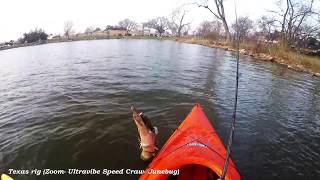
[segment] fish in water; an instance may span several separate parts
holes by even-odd
[[[142,151],[140,156],[142,160],[148,160],[152,159],[155,155],[158,149],[156,146],[156,136],[158,132],[157,128],[152,126],[151,122],[148,117],[143,114],[137,110],[133,105],[131,108],[133,115],[133,119],[137,127],[140,138],[140,147]]]

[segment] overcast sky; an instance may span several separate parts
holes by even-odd
[[[76,32],[83,32],[88,26],[99,27],[103,30],[106,25],[115,25],[121,20],[127,18],[133,19],[137,22],[144,22],[152,18],[160,16],[168,16],[174,8],[196,1],[200,2],[204,0],[0,0],[1,4],[0,13],[1,17],[0,26],[0,41],[17,40],[23,33],[35,28],[42,28],[49,34],[62,34],[64,22],[69,19],[73,21]],[[255,20],[267,11],[265,10],[274,8],[274,4],[275,0],[235,0],[237,4],[238,16],[246,15]],[[192,5],[186,5],[190,12],[187,16],[189,20],[192,20],[192,26],[194,27],[204,20],[213,20],[213,16],[205,9]],[[225,7],[229,24],[234,20],[234,0],[226,0]]]

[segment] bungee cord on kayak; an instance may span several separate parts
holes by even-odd
[[[235,128],[236,118],[237,106],[238,96],[239,78],[239,40],[240,42],[239,35],[239,31],[238,20],[236,4],[235,0],[234,1],[235,10],[236,24],[236,28],[237,46],[237,51],[236,70],[236,84],[235,93],[234,108],[232,117],[232,121],[230,133],[228,142],[226,158],[225,159],[224,165],[221,177],[221,178],[219,179],[224,180],[227,172],[229,161],[231,150],[233,142]]]

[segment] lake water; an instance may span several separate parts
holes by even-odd
[[[158,143],[161,147],[196,103],[200,104],[225,144],[230,128],[234,96],[236,62],[234,53],[218,49],[213,49],[198,45],[185,44],[170,41],[148,40],[98,40],[51,44],[0,51],[0,172],[7,172],[8,168],[19,169],[49,168],[54,169],[81,168],[86,169],[119,169],[123,168],[144,169],[148,164],[139,160],[138,134],[131,115],[130,106],[134,105],[145,112],[159,130]],[[280,65],[253,59],[245,56],[241,56],[240,65],[240,78],[238,116],[232,158],[244,179],[280,179],[320,179],[320,78],[288,69]],[[44,176],[23,175],[14,177],[19,180],[48,179],[105,179],[107,176]],[[108,179],[136,179],[138,176],[109,176]]]

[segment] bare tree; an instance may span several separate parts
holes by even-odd
[[[125,19],[123,20],[118,23],[119,27],[126,29],[126,34],[130,34],[128,33],[133,30],[137,25],[137,23],[129,19]]]
[[[279,0],[278,3],[279,10],[277,11],[270,11],[274,13],[278,16],[277,22],[280,24],[281,28],[281,36],[282,42],[284,46],[294,46],[294,42],[297,41],[300,35],[302,29],[301,26],[306,26],[306,22],[307,22],[309,18],[315,15],[319,15],[319,13],[315,12],[314,9],[313,4],[314,6],[314,0]]]
[[[319,30],[319,25],[315,25],[303,24],[297,32],[296,36],[295,45],[298,47],[306,47],[307,42],[308,44],[308,39],[316,39],[320,31]]]
[[[184,26],[181,31],[184,37],[185,36],[189,35],[189,33],[190,29],[191,31],[191,25],[189,25],[191,24]]]
[[[171,32],[173,34],[171,35],[178,36],[177,29],[177,28],[172,22],[168,22],[168,28]]]
[[[197,34],[204,37],[212,39],[219,39],[222,33],[222,28],[221,30],[222,24],[220,21],[216,20],[214,21],[210,21],[212,22],[207,21],[203,21],[199,26],[197,29]]]
[[[256,41],[260,41],[261,40],[259,36],[262,35],[266,41],[268,49],[268,51],[271,55],[271,47],[274,41],[277,37],[277,32],[279,32],[275,29],[277,29],[276,24],[275,26],[276,20],[273,18],[275,17],[262,16],[258,21],[257,23],[261,31],[260,33],[258,32],[255,33],[259,35],[258,36],[256,39]]]
[[[272,35],[276,30],[276,24],[275,26],[276,21],[273,17],[263,16],[258,20],[258,25],[262,32],[262,33],[268,42],[275,40],[273,35]]]
[[[102,31],[101,28],[97,27],[98,28],[95,28],[93,32],[98,32]]]
[[[208,21],[203,21],[203,23],[202,21],[197,29],[197,34],[200,35],[204,35],[208,33],[212,32],[213,26],[212,28],[212,23]]]
[[[157,18],[149,20],[146,24],[145,23],[146,27],[147,27],[155,29],[159,34],[160,38],[162,36],[164,32],[168,29],[168,23],[169,25],[167,18],[163,17],[159,17]]]
[[[191,22],[185,22],[185,17],[187,13],[187,11],[181,8],[174,9],[170,17],[169,28],[172,32],[174,34],[179,37],[181,36],[183,29],[187,27],[190,23]]]
[[[64,35],[68,38],[66,39],[70,39],[70,36],[73,32],[73,22],[70,20],[66,21],[65,20],[64,27]]]
[[[209,7],[209,0],[205,0],[204,2],[200,4],[199,3],[195,3],[199,6],[197,7],[202,7],[210,11],[216,18],[222,22],[224,29],[225,37],[227,41],[229,41],[231,40],[231,36],[228,24],[226,20],[225,12],[224,7],[224,0],[213,0],[215,4],[216,10],[216,11]]]
[[[86,27],[85,34],[89,34],[92,35],[94,31],[94,27],[91,26],[87,28]]]
[[[238,26],[236,23],[232,24],[232,30],[233,28],[234,32],[237,32],[237,30],[239,34],[239,38],[240,42],[243,42],[248,38],[250,30],[254,29],[253,28],[253,21],[246,16],[244,17],[239,17],[238,20]]]

